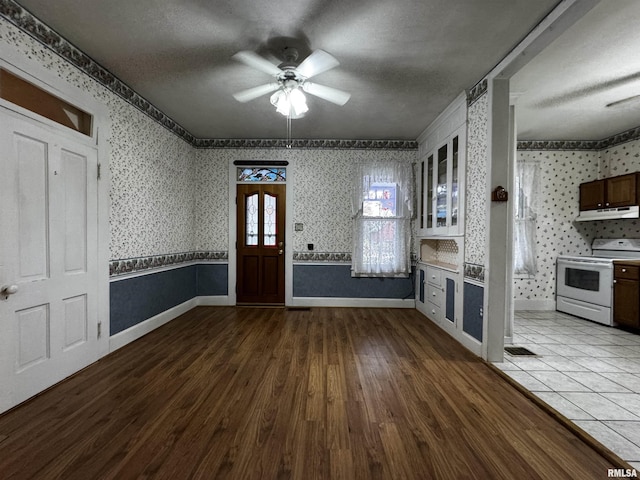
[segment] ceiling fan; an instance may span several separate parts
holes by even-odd
[[[250,101],[272,92],[276,92],[271,96],[271,103],[276,107],[278,112],[290,118],[301,118],[308,109],[303,91],[338,105],[342,106],[348,101],[351,95],[341,90],[319,84],[308,82],[309,78],[329,70],[339,65],[338,60],[327,52],[319,49],[314,51],[298,65],[298,51],[295,47],[284,48],[284,61],[277,66],[253,51],[240,51],[231,57],[256,69],[273,76],[276,81],[234,93],[234,98],[242,103]]]

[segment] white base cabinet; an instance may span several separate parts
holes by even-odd
[[[417,291],[416,305],[418,310],[447,331],[456,330],[461,312],[460,273],[431,265],[419,264],[418,269],[416,293]]]

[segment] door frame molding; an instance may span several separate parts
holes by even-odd
[[[108,140],[111,136],[111,125],[107,106],[92,95],[66,81],[36,61],[27,57],[17,47],[4,49],[0,58],[0,67],[79,108],[93,116],[93,129],[90,137],[63,127],[57,123],[7,101],[0,99],[0,106],[11,114],[15,114],[59,131],[63,135],[97,149],[97,161],[100,166],[101,178],[97,182],[97,263],[97,318],[101,328],[101,335],[98,342],[97,359],[110,353],[109,340],[110,336],[109,291],[110,228],[109,221],[110,198],[109,194],[111,181],[109,164],[110,156],[110,148]],[[75,68],[68,63],[69,69]]]
[[[236,305],[237,301],[236,289],[237,277],[237,251],[236,247],[237,235],[237,213],[236,206],[237,178],[235,161],[239,158],[229,158],[228,165],[229,178],[228,185],[229,203],[229,214],[228,230],[229,235],[228,252],[228,299],[229,305]],[[286,179],[286,188],[285,247],[285,306],[292,306],[293,300],[293,220],[295,160],[293,156],[286,155],[288,161]],[[255,166],[259,166],[272,159],[255,159]],[[280,160],[284,156],[279,154]]]

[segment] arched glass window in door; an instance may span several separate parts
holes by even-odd
[[[246,245],[251,246],[258,245],[258,224],[259,220],[258,209],[258,194],[256,193],[246,198],[246,214],[245,216],[246,226],[245,230],[246,234],[246,240],[245,238]]]
[[[264,201],[264,246],[276,246],[277,205],[277,198],[265,192]]]

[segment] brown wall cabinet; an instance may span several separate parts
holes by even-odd
[[[638,205],[638,186],[640,183],[638,180],[639,173],[628,174],[584,183],[580,185],[580,211],[605,208],[611,208]]]
[[[614,262],[614,322],[620,325],[635,328],[640,328],[640,265],[621,262]]]

